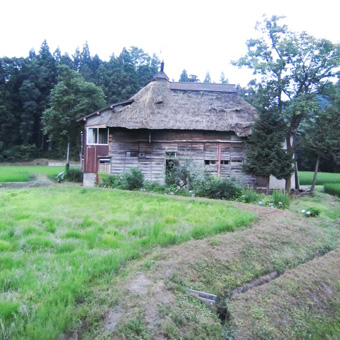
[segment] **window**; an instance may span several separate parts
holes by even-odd
[[[139,154],[137,151],[127,151],[126,153],[126,157],[138,157],[138,153]]]
[[[218,163],[218,161],[216,160],[205,160],[205,165],[214,165]]]
[[[168,152],[164,153],[166,154],[166,159],[170,159],[177,158],[177,152]]]
[[[229,164],[229,160],[222,160],[221,159],[220,164],[224,165],[228,165]]]
[[[87,144],[108,144],[108,129],[106,128],[88,128],[87,131]]]

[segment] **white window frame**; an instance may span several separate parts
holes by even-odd
[[[108,145],[109,143],[109,129],[107,127],[93,126],[89,126],[91,127],[87,127],[87,145]],[[106,129],[107,131],[107,143],[90,143],[89,140],[89,133],[90,129],[97,129],[97,142],[99,139],[99,129]]]

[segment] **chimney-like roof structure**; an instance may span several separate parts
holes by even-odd
[[[104,110],[99,110],[97,114],[103,112],[102,119],[106,126],[133,129],[152,129],[197,130],[220,131],[232,131],[241,138],[251,133],[251,127],[257,114],[255,109],[238,95],[235,85],[227,84],[199,83],[182,82],[178,83],[171,83],[165,73],[161,70],[150,83],[122,105],[112,105]]]

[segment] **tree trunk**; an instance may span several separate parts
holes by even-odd
[[[286,146],[288,151],[292,149],[291,142],[291,132],[289,131],[286,136]],[[289,192],[289,191],[291,187],[291,177],[290,177],[285,180],[285,191],[288,192]]]
[[[66,162],[68,165],[69,161],[69,143],[68,141],[67,148]]]
[[[299,185],[299,181],[298,166],[296,159],[294,163],[295,180],[295,189],[298,189],[296,190],[300,189]]]
[[[319,166],[320,156],[317,156],[317,160],[316,161],[314,173],[311,189],[311,193],[315,192],[314,191],[315,186],[317,177],[318,170]]]

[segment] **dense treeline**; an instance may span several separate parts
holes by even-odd
[[[97,95],[97,99],[93,103],[107,104],[127,99],[148,83],[158,70],[159,60],[155,55],[150,56],[141,49],[134,47],[123,49],[119,56],[112,55],[109,61],[102,61],[98,55],[91,56],[88,44],[84,44],[82,51],[77,49],[73,55],[64,54],[58,49],[52,53],[44,40],[38,53],[31,49],[27,58],[6,57],[0,58],[0,161],[11,161],[46,155],[60,157],[65,153],[65,139],[56,139],[51,143],[42,123],[43,112],[51,108],[51,93],[60,82],[66,83],[65,77],[76,77],[77,85],[73,84],[74,91],[92,89]],[[84,115],[90,112],[92,107],[80,113]],[[98,94],[101,90],[104,95]],[[97,90],[92,87],[98,86]]]

